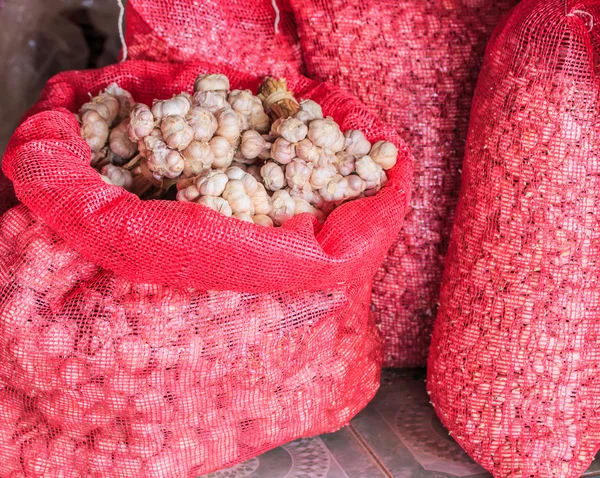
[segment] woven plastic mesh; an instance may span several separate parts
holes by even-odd
[[[600,97],[598,70],[600,47],[600,1],[523,0],[490,43],[474,100],[464,168],[464,178],[443,281],[439,311],[430,352],[428,386],[438,415],[465,451],[497,477],[576,478],[586,470],[600,444],[600,324],[597,313],[600,305],[600,241],[598,195],[600,190],[599,131]]]
[[[0,476],[182,477],[199,475],[249,458],[295,438],[336,430],[363,408],[377,390],[382,357],[380,336],[369,312],[371,278],[398,230],[409,201],[412,162],[408,150],[395,133],[354,99],[334,88],[296,75],[287,76],[289,85],[298,96],[314,99],[345,128],[361,128],[372,142],[384,138],[399,145],[399,164],[389,173],[390,184],[374,197],[351,202],[336,209],[319,230],[308,215],[297,216],[280,229],[266,228],[228,218],[200,205],[166,201],[144,201],[120,188],[105,184],[89,165],[90,149],[79,136],[79,127],[73,113],[87,98],[115,80],[143,102],[191,89],[197,74],[215,70],[208,62],[182,65],[130,61],[105,69],[60,74],[49,82],[37,104],[12,138],[2,165],[23,204],[4,214],[0,224]],[[261,79],[222,69],[234,87],[256,88]]]
[[[416,159],[411,205],[401,232],[374,279],[373,308],[386,339],[384,365],[392,367],[412,367],[425,365],[437,304],[445,256],[458,195],[471,100],[486,44],[496,23],[517,0],[290,0],[296,16],[306,68],[311,77],[332,82],[358,97],[394,127],[411,148]]]
[[[301,55],[293,16],[284,2],[278,0],[276,12],[271,0],[255,0],[251,1],[235,0],[210,0],[204,1],[182,0],[127,0],[126,41],[130,58],[159,61],[182,62],[193,60],[211,61],[216,65],[224,65],[254,74],[282,75],[289,71],[301,71],[302,65]],[[277,11],[279,16],[276,29]]]

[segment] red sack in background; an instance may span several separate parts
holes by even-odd
[[[600,47],[600,1],[523,0],[490,42],[475,96],[466,153],[463,183],[450,246],[430,354],[428,386],[437,413],[458,443],[477,461],[497,477],[577,478],[587,469],[600,445],[600,319],[600,238],[598,196],[600,192],[600,84],[598,74]]]
[[[372,304],[376,317],[386,339],[384,365],[392,367],[416,367],[425,365],[438,298],[445,256],[458,195],[471,100],[487,40],[501,16],[517,0],[289,0],[294,10],[308,75],[316,79],[330,81],[356,96],[396,129],[412,150],[415,160],[411,206],[401,233],[390,250],[374,281]]]
[[[0,476],[31,476],[174,477],[200,475],[247,459],[293,439],[333,431],[344,425],[371,400],[379,385],[382,351],[378,331],[368,312],[372,276],[399,229],[408,204],[412,168],[409,151],[396,134],[356,100],[337,89],[290,73],[287,83],[299,98],[312,98],[345,129],[362,129],[370,141],[389,140],[399,147],[399,162],[389,173],[389,184],[374,197],[348,202],[335,210],[320,229],[308,214],[296,216],[280,228],[267,228],[226,217],[197,204],[168,201],[145,201],[119,187],[106,184],[89,165],[91,155],[73,112],[93,94],[115,81],[145,104],[192,87],[197,74],[214,70],[212,63],[162,64],[133,60],[104,69],[62,73],[49,82],[40,100],[12,138],[2,166],[23,205],[13,208],[0,219]],[[234,88],[257,88],[262,79],[222,68]]]
[[[237,70],[258,75],[284,75],[288,71],[302,71],[302,62],[293,15],[280,0],[276,11],[271,0],[254,0],[250,2],[241,0],[212,0],[204,1],[182,0],[127,0],[126,39],[129,58],[173,62],[183,62],[193,60],[205,60],[217,65],[226,65]]]

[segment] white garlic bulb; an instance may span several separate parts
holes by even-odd
[[[135,105],[132,95],[127,91],[119,87],[117,83],[113,83],[106,87],[105,92],[106,93],[114,97],[118,100],[120,107],[118,115],[119,117],[124,118],[129,116]]]
[[[278,118],[272,123],[269,131],[269,135],[276,137],[280,136],[279,135],[277,131],[277,130],[279,126],[284,120],[283,118]]]
[[[108,179],[111,184],[122,187],[127,190],[131,189],[133,183],[133,179],[130,171],[124,169],[120,167],[116,166],[112,164],[108,164],[103,166],[100,172],[100,174]]]
[[[346,151],[343,151],[336,154],[336,160],[335,162],[337,169],[341,175],[346,176],[352,174],[355,170],[355,165],[356,157]]]
[[[380,166],[372,160],[370,156],[365,155],[355,161],[355,166],[356,172],[363,180],[368,181],[379,181],[382,170],[381,166]]]
[[[229,106],[224,96],[218,92],[212,91],[202,91],[194,94],[193,99],[193,104],[203,108],[209,111],[214,115],[218,111]]]
[[[152,107],[152,113],[155,119],[161,119],[167,116],[173,115],[185,117],[189,111],[192,105],[192,101],[191,96],[187,93],[181,93],[168,100],[155,100]]]
[[[249,118],[251,128],[261,133],[268,133],[271,124],[269,116],[265,112],[262,103],[258,97],[255,97],[255,104]],[[256,103],[257,99],[259,103]]]
[[[346,178],[338,174],[333,177],[327,185],[326,187],[320,189],[319,192],[321,196],[326,202],[339,201],[343,199],[345,195],[346,191],[348,187],[348,182]]]
[[[234,217],[243,221],[248,222],[252,224],[254,224],[253,218],[254,217],[246,213],[234,213],[233,216]]]
[[[328,148],[331,152],[336,153],[342,150],[345,145],[345,139],[339,127],[332,118],[329,117],[324,119],[317,119],[310,122],[308,129],[308,138],[317,146],[323,148]]]
[[[276,191],[282,188],[286,185],[286,181],[283,169],[277,164],[273,162],[266,162],[262,167],[260,171],[261,176],[266,188],[272,191]]]
[[[255,104],[254,96],[251,91],[247,89],[243,90],[235,89],[230,92],[227,99],[231,107],[236,111],[248,117],[252,112]]]
[[[273,159],[279,163],[284,165],[289,163],[296,157],[295,152],[295,145],[289,142],[283,138],[278,138],[273,144],[270,151],[270,154]]]
[[[121,158],[124,159],[129,159],[135,155],[137,151],[137,143],[133,142],[129,139],[128,131],[129,119],[125,118],[120,124],[111,130],[109,140],[110,150]]]
[[[225,170],[225,173],[230,180],[242,180],[246,174],[246,171],[242,168],[238,166],[231,166]]]
[[[344,133],[345,141],[345,150],[347,153],[356,157],[360,157],[368,154],[371,149],[371,144],[366,138],[362,132],[358,130],[349,130]]]
[[[294,216],[295,210],[295,201],[286,190],[277,190],[272,197],[272,211],[269,215],[276,225],[282,225]]]
[[[160,143],[164,144],[164,140],[160,128],[154,128],[150,134],[146,136],[142,139],[138,141],[138,149],[141,156],[147,158],[156,145],[160,144]]]
[[[325,218],[323,212],[319,210],[313,206],[301,197],[294,197],[295,205],[295,211],[294,216],[303,213],[307,213],[315,217],[319,222],[323,222]]]
[[[216,117],[218,122],[218,127],[215,133],[217,135],[226,138],[230,143],[234,143],[240,136],[241,130],[241,120],[237,113],[232,108],[223,108],[216,113]]]
[[[211,167],[215,159],[213,152],[209,144],[203,141],[192,141],[182,153],[185,161],[185,165],[183,173],[185,177],[195,176],[199,174],[203,171]]]
[[[220,197],[208,196],[202,196],[198,201],[198,203],[208,207],[226,216],[232,216],[233,212],[228,202],[224,199]]]
[[[297,157],[318,166],[322,153],[322,149],[316,146],[307,138],[300,141],[295,147],[295,152]]]
[[[186,117],[187,122],[194,132],[194,141],[209,141],[213,136],[218,126],[217,120],[213,114],[206,109],[199,106],[193,106]]]
[[[244,213],[252,215],[254,214],[254,207],[251,199],[246,192],[242,181],[238,180],[229,180],[222,194],[222,198],[226,199],[234,213]]]
[[[243,183],[245,192],[250,196],[261,193],[259,188],[260,184],[254,177],[246,172],[244,174],[239,180]]]
[[[176,199],[177,201],[186,202],[193,202],[197,200],[200,196],[200,191],[199,193],[198,189],[193,185],[188,186],[188,187],[180,189],[177,194]]]
[[[314,168],[311,173],[309,182],[311,187],[317,190],[322,188],[326,186],[329,182],[338,172],[336,167],[332,164],[328,164],[327,166]]]
[[[91,101],[82,105],[79,111],[80,116],[82,116],[88,111],[95,111],[107,124],[110,128],[120,112],[120,106],[118,100],[112,95],[104,93],[101,93],[97,96],[92,98]]]
[[[259,184],[257,189],[254,194],[250,195],[254,208],[254,214],[260,214],[267,215],[272,211],[271,199],[263,185]]]
[[[244,158],[249,159],[254,159],[258,157],[261,153],[268,149],[270,145],[263,138],[259,132],[253,130],[249,130],[242,133],[241,146],[241,153]]]
[[[296,143],[306,138],[308,131],[308,127],[303,123],[297,119],[290,117],[285,119],[278,125],[277,129],[277,133],[286,140],[291,143]]]
[[[365,181],[359,176],[355,174],[351,174],[346,177],[348,184],[344,197],[346,199],[350,199],[357,198],[365,189]]]
[[[396,146],[393,143],[384,141],[377,141],[372,147],[368,154],[372,159],[376,163],[380,166],[385,170],[388,170],[395,166],[396,162],[397,162],[398,150]]]
[[[205,91],[228,91],[230,87],[229,79],[225,75],[221,74],[204,74],[197,77],[194,84],[194,92]]]
[[[215,168],[223,169],[229,167],[232,163],[235,150],[226,138],[218,136],[214,136],[209,142],[209,144],[213,152],[215,158],[212,165]]]
[[[301,190],[295,190],[289,189],[288,191],[290,195],[294,198],[298,197],[303,199],[318,209],[322,209],[325,203],[318,191],[314,190],[310,187],[306,187]]]
[[[81,123],[80,134],[82,138],[86,140],[92,152],[97,153],[104,147],[109,136],[109,127],[105,120],[100,115],[96,110],[86,110],[81,117]]]
[[[300,104],[300,110],[293,116],[297,119],[308,125],[312,120],[324,118],[323,117],[322,107],[315,102],[311,100],[301,100],[299,106]]]
[[[206,196],[220,196],[222,195],[229,180],[225,173],[217,170],[208,170],[196,178],[195,185],[201,195]]]
[[[159,141],[151,150],[149,148],[149,154],[147,158],[149,168],[157,179],[164,177],[173,179],[179,177],[183,171],[185,164],[183,157],[180,152],[168,148],[166,144]]]
[[[298,159],[295,159],[286,166],[285,176],[288,186],[293,189],[302,189],[309,181],[313,168],[312,164],[308,164],[302,160]]]
[[[274,227],[274,225],[272,219],[267,215],[257,214],[252,217],[253,221],[255,224],[264,226],[269,227]]]
[[[136,104],[130,114],[130,121],[128,127],[128,132],[129,138],[133,141],[138,141],[151,133],[154,128],[154,117],[149,108],[149,107],[144,104]]]
[[[168,115],[161,120],[160,127],[165,142],[170,148],[178,150],[184,150],[190,143],[193,139],[195,133],[182,116],[176,115]]]

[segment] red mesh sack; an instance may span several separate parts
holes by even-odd
[[[391,248],[374,281],[372,305],[386,340],[384,365],[392,367],[413,367],[425,365],[433,322],[436,312],[444,261],[460,185],[461,165],[467,133],[470,104],[486,43],[500,17],[517,0],[290,0],[296,16],[304,59],[309,76],[334,83],[356,96],[397,130],[413,152],[415,159],[411,206],[405,220],[403,230]]]
[[[300,71],[302,64],[300,49],[292,13],[280,0],[276,8],[270,0],[254,0],[250,2],[241,0],[213,0],[205,1],[181,0],[128,0],[126,20],[127,26],[125,38],[130,58],[159,61],[182,62],[193,60],[211,61],[215,65],[226,65],[240,71],[261,75],[284,75],[288,70]]]
[[[597,197],[600,192],[599,132],[600,94],[597,66],[600,49],[600,1],[523,0],[490,43],[474,99],[461,193],[450,246],[430,354],[428,385],[437,413],[456,440],[478,462],[498,477],[580,477],[600,446],[600,322],[597,317],[600,300],[600,235]]]
[[[39,101],[12,138],[2,166],[23,205],[11,209],[0,222],[0,476],[167,477],[196,476],[244,460],[293,439],[335,430],[347,423],[371,399],[378,387],[382,355],[378,331],[369,313],[371,278],[396,234],[407,206],[411,177],[411,156],[402,141],[356,100],[330,86],[289,74],[288,85],[299,96],[313,99],[345,129],[360,128],[371,141],[387,139],[400,147],[399,164],[389,172],[389,185],[374,197],[346,203],[334,211],[320,229],[309,215],[298,215],[280,228],[266,228],[228,218],[199,205],[169,201],[143,201],[123,189],[105,184],[90,166],[90,149],[79,135],[79,126],[73,113],[93,93],[116,81],[142,103],[190,89],[197,74],[215,70],[210,63],[160,64],[134,60],[106,69],[63,73],[50,80]],[[257,88],[261,79],[222,68],[234,88]]]

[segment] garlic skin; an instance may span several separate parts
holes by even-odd
[[[225,173],[230,180],[239,180],[241,181],[244,177],[246,173],[243,169],[237,166],[230,166],[225,172]]]
[[[323,148],[328,148],[331,152],[336,153],[342,150],[345,145],[345,139],[339,127],[332,118],[329,117],[324,119],[316,119],[310,122],[308,129],[308,138],[317,146]]]
[[[382,170],[381,166],[374,162],[370,156],[365,155],[355,161],[356,172],[363,180],[368,181],[379,181]]]
[[[228,78],[223,74],[204,74],[197,77],[194,84],[194,92],[213,91],[228,91],[230,88],[230,83]]]
[[[190,95],[186,93],[181,93],[168,100],[155,100],[152,107],[151,111],[155,119],[159,120],[167,116],[178,116],[185,117],[191,109],[192,104],[192,100]]]
[[[343,151],[336,154],[335,164],[339,173],[343,176],[347,176],[351,174],[356,171],[355,165],[356,157],[346,151]]]
[[[113,83],[106,87],[105,92],[106,93],[114,97],[118,100],[120,107],[118,115],[119,117],[124,118],[128,117],[135,106],[135,102],[131,94],[127,91],[119,87],[117,83]]]
[[[183,173],[185,177],[189,177],[198,175],[204,170],[209,169],[213,163],[215,159],[213,152],[210,146],[207,142],[196,141],[192,141],[182,153],[185,161],[185,165]]]
[[[250,215],[254,215],[254,206],[249,196],[246,192],[243,183],[239,180],[229,180],[222,194],[222,196],[229,204],[233,213],[245,213]]]
[[[106,177],[112,185],[120,186],[127,190],[131,189],[133,183],[133,179],[130,171],[124,169],[120,167],[116,166],[112,164],[108,164],[103,166],[100,172],[101,175]]]
[[[174,179],[180,176],[184,169],[185,165],[183,156],[177,151],[168,148],[166,144],[158,140],[157,141],[153,148],[149,148],[149,153],[147,159],[149,168],[157,179],[161,179],[163,177]]]
[[[259,98],[255,96],[255,104],[251,113],[249,116],[249,121],[251,128],[260,133],[264,134],[268,132],[271,124],[269,116],[265,112],[262,103]],[[256,100],[259,100],[257,105]]]
[[[362,132],[358,130],[349,130],[344,133],[345,141],[345,152],[351,155],[356,157],[360,157],[368,154],[371,149],[371,144],[366,138]]]
[[[277,190],[272,197],[272,210],[269,215],[273,221],[275,225],[281,226],[282,225],[294,216],[296,204],[294,200],[286,190]]]
[[[293,189],[302,189],[309,182],[313,169],[312,164],[308,164],[302,160],[298,159],[295,159],[286,166],[285,176],[288,186]]]
[[[317,190],[322,188],[326,186],[329,182],[338,172],[337,168],[332,164],[328,164],[327,166],[314,168],[311,173],[309,183],[312,188]]]
[[[270,154],[271,158],[279,163],[284,165],[288,164],[296,157],[295,150],[295,145],[289,142],[283,138],[278,138],[273,144],[271,148]]]
[[[180,189],[177,194],[176,199],[177,201],[188,202],[193,202],[197,200],[200,196],[200,192],[198,190],[194,185],[190,185],[190,186]]]
[[[193,97],[193,105],[201,107],[209,111],[214,115],[218,111],[223,108],[230,107],[223,95],[213,91],[204,91],[195,93]]]
[[[288,190],[290,196],[294,198],[298,197],[303,199],[313,206],[321,210],[325,204],[325,202],[319,192],[309,187],[306,187],[301,190]]]
[[[234,149],[226,138],[218,136],[214,136],[209,142],[209,144],[213,152],[215,158],[212,164],[213,167],[221,169],[228,168],[232,163],[235,150]]]
[[[216,118],[218,122],[218,127],[215,133],[217,135],[226,138],[230,143],[234,143],[240,136],[241,128],[241,120],[237,113],[232,108],[223,108],[216,113]]]
[[[105,93],[101,93],[97,96],[92,98],[90,102],[83,104],[78,112],[81,115],[88,111],[95,111],[107,124],[110,128],[120,112],[120,106],[118,100],[113,96]]]
[[[109,128],[107,123],[96,110],[86,110],[81,117],[80,135],[88,144],[92,152],[97,153],[103,148],[107,141],[109,136]]]
[[[254,97],[251,91],[247,89],[243,90],[235,89],[230,92],[227,98],[227,100],[232,108],[236,111],[246,116],[248,116],[252,113],[255,103]]]
[[[146,157],[150,154],[150,150],[153,149],[154,145],[158,142],[164,142],[160,128],[154,128],[148,135],[138,141],[138,150],[141,156]]]
[[[311,163],[315,165],[319,165],[319,161],[321,157],[323,150],[315,145],[307,138],[302,140],[296,145],[295,150],[297,157]]]
[[[215,170],[209,170],[195,178],[195,186],[201,195],[206,196],[220,196],[222,195],[229,180],[225,173]]]
[[[301,100],[299,106],[300,104],[300,110],[293,116],[297,119],[307,125],[313,120],[323,118],[323,114],[321,106],[315,102],[311,100]]]
[[[240,130],[242,133],[250,129],[251,129],[248,116],[245,115],[239,112],[234,110],[240,119]]]
[[[197,202],[214,210],[226,216],[232,216],[233,212],[228,202],[224,199],[220,197],[208,196],[202,196]]]
[[[151,134],[151,133],[154,128],[154,117],[148,106],[140,103],[135,105],[130,114],[130,121],[128,127],[128,132],[129,138],[133,141],[138,141]]]
[[[125,118],[120,124],[111,130],[109,138],[109,143],[111,151],[123,159],[131,159],[137,152],[137,143],[130,141],[128,133],[129,119]]]
[[[384,141],[377,141],[372,147],[368,154],[372,159],[376,163],[385,170],[388,170],[394,167],[397,163],[398,149],[393,143]]]
[[[330,181],[326,187],[320,189],[319,192],[324,201],[329,202],[342,200],[344,198],[346,191],[348,187],[348,182],[346,178],[338,174],[333,177]]]
[[[262,184],[258,183],[258,188],[254,193],[250,195],[254,208],[254,213],[257,214],[268,215],[272,210],[271,199],[267,192],[265,188]]]
[[[272,219],[267,215],[257,214],[252,217],[253,223],[259,225],[269,227],[274,227],[274,225]]]
[[[323,212],[314,207],[304,199],[300,197],[294,197],[295,205],[295,211],[294,215],[298,215],[302,213],[307,213],[313,216],[320,222],[324,222],[325,216]]]
[[[254,159],[258,157],[261,153],[268,149],[268,144],[258,132],[253,130],[247,130],[242,134],[241,145],[241,153],[244,158],[249,159]]]
[[[277,133],[286,140],[291,143],[296,143],[305,139],[308,133],[308,127],[304,123],[293,117],[290,117],[285,119],[278,125],[277,129]]]
[[[248,222],[252,224],[254,224],[254,222],[252,218],[253,217],[246,213],[234,213],[233,216],[234,217],[243,221]]]
[[[276,191],[283,188],[286,184],[286,181],[283,169],[280,166],[273,162],[266,162],[260,170],[260,173],[265,186],[268,190],[272,191]]]
[[[188,124],[192,129],[194,133],[193,139],[196,141],[209,141],[217,130],[218,124],[216,117],[208,110],[199,106],[193,106],[185,118]]]
[[[346,199],[352,199],[358,197],[365,190],[366,186],[365,181],[359,176],[355,174],[352,174],[346,177],[348,184],[344,197]]]
[[[280,136],[279,135],[277,131],[277,130],[279,126],[284,120],[283,118],[278,118],[272,123],[269,131],[269,135],[276,137]]]
[[[243,184],[245,192],[250,196],[257,194],[261,194],[261,189],[258,187],[262,186],[254,177],[246,172],[244,174],[240,180]],[[266,189],[264,192],[266,193]]]
[[[160,124],[160,128],[165,142],[169,147],[180,151],[185,149],[191,142],[193,140],[194,132],[182,116],[176,115],[168,115],[163,118]]]

